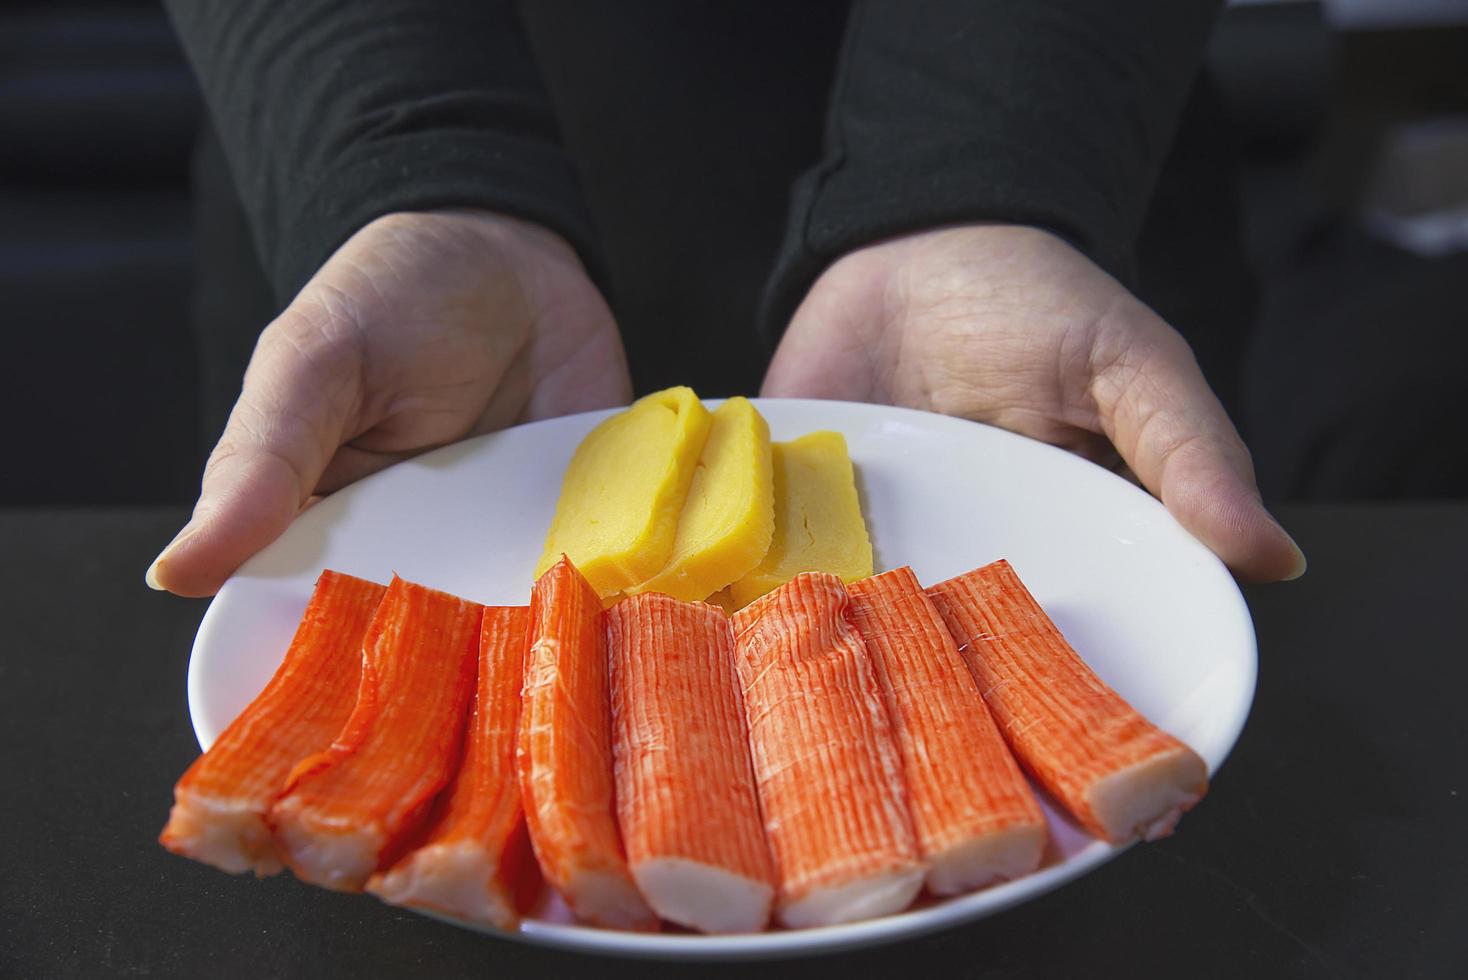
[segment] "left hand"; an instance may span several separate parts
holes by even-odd
[[[360,228],[329,258],[280,316],[262,332],[223,436],[208,460],[193,517],[145,574],[149,586],[191,596],[213,595],[241,563],[279,536],[314,495],[328,493],[388,465],[449,442],[523,421],[627,403],[632,390],[613,316],[570,245],[551,230],[478,208],[387,214]]]
[[[1039,229],[1006,225],[966,225],[917,233],[858,249],[839,260],[818,278],[790,323],[763,383],[764,396],[846,399],[914,407],[991,423],[1110,464],[1118,456],[1183,525],[1246,580],[1273,581],[1298,577],[1305,569],[1305,556],[1260,501],[1249,452],[1206,382],[1186,341],[1114,279],[1061,239]]]

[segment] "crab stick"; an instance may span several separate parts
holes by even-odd
[[[1031,872],[1040,861],[1047,834],[1044,816],[1028,783],[1000,735],[945,624],[910,568],[904,567],[850,584],[850,617],[866,644],[893,723],[896,743],[903,760],[914,827],[922,855],[928,864],[927,887],[935,895],[952,895]]]
[[[524,607],[485,607],[479,641],[478,678],[465,739],[461,766],[451,785],[440,797],[422,842],[389,869],[370,878],[366,889],[391,904],[425,908],[493,927],[512,930],[518,923],[520,912],[535,893],[539,875],[529,846],[515,768],[516,740],[528,609]]]
[[[371,873],[390,862],[425,821],[434,798],[456,771],[466,711],[474,686],[481,605],[394,577],[363,641],[363,665],[355,708],[329,747],[298,762],[268,816],[283,860],[303,880],[337,890],[359,891]]]
[[[320,576],[282,663],[266,687],[189,768],[175,786],[175,803],[159,840],[168,850],[235,874],[252,870],[258,875],[276,874],[281,868],[266,820],[267,812],[295,762],[328,746],[353,710],[360,676],[362,638],[386,588],[378,584],[326,569]]]
[[[884,915],[908,906],[926,876],[913,832],[899,756],[880,689],[861,636],[847,619],[848,594],[837,575],[807,571],[735,614],[736,666],[741,680],[757,788],[766,831],[779,875],[777,914],[790,927],[825,925]]]
[[[542,575],[532,588],[518,746],[519,779],[531,843],[546,880],[557,889],[578,918],[617,928],[654,928],[657,920],[639,893],[628,868],[616,820],[606,648],[599,596],[564,555]]]
[[[740,691],[733,664],[733,634],[726,615],[714,605],[679,600],[663,594],[645,593],[622,601],[605,612],[611,679],[614,765],[619,822],[632,875],[649,904],[664,919],[708,933],[754,932],[766,926],[774,894],[774,876],[759,810]]]
[[[1083,662],[1005,560],[1001,560],[927,589],[958,643],[1005,738],[1024,767],[1091,833],[1117,844],[1139,836],[1149,841],[1169,834],[1179,820],[1207,791],[1207,768],[1203,760],[1179,740],[1155,727],[1104,683]]]

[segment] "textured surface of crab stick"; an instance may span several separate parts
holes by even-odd
[[[654,928],[657,921],[638,891],[628,869],[616,821],[607,658],[600,597],[570,561],[563,557],[542,575],[533,588],[529,616],[518,752],[520,786],[531,841],[544,876],[581,919],[616,928]]]
[[[297,763],[269,817],[283,861],[304,881],[340,890],[359,890],[372,872],[389,862],[426,819],[432,800],[449,781],[458,765],[466,711],[473,691],[482,606],[402,579],[395,576],[367,631],[363,644],[363,668],[355,708],[330,747]]]
[[[1181,816],[1203,796],[1207,787],[1207,764],[1179,740],[1155,727],[1099,679],[1074,651],[1007,562],[1000,560],[927,589],[967,660],[1004,737],[1024,767],[1091,833],[1118,844],[1138,836],[1150,840],[1169,834]]]
[[[234,873],[252,870],[264,876],[282,868],[265,818],[292,767],[304,757],[324,749],[339,732],[354,707],[360,678],[362,638],[386,588],[381,585],[326,569],[321,575],[282,663],[266,687],[187,771],[175,786],[175,804],[159,840],[168,850]]]
[[[1028,783],[995,726],[975,683],[942,619],[910,568],[903,567],[849,585],[849,616],[866,643],[892,721],[896,744],[902,757],[914,827],[922,855],[928,864],[927,889],[936,895],[949,895],[1030,873],[1040,861],[1047,834],[1044,816]]]
[[[662,918],[709,933],[753,932],[767,924],[774,892],[774,877],[759,811],[741,695],[733,661],[733,635],[727,616],[715,606],[649,593],[623,600],[605,613],[611,678],[614,762],[619,822],[631,871],[644,896]]]
[[[764,822],[779,877],[777,909],[781,922],[792,927],[825,925],[888,914],[906,908],[922,884],[925,870],[917,851],[898,754],[881,692],[861,636],[846,618],[847,593],[837,575],[804,572],[735,615],[736,663],[742,686],[756,780]]]
[[[521,910],[535,891],[539,878],[526,831],[516,768],[516,743],[528,609],[524,607],[485,607],[480,635],[477,682],[460,767],[449,789],[439,797],[422,842],[385,872],[373,876],[366,889],[389,903],[435,910],[466,920],[505,929],[515,928]]]

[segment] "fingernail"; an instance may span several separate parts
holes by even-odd
[[[192,519],[158,555],[150,565],[145,574],[145,582],[149,588],[158,591],[166,591],[159,581],[158,570],[161,564],[185,541],[192,536],[195,530]]]
[[[1287,542],[1294,555],[1294,560],[1291,571],[1284,575],[1280,581],[1294,581],[1304,575],[1308,566],[1307,558],[1297,543],[1274,516],[1270,513],[1270,518]]]
[[[1286,534],[1295,555],[1295,564],[1293,570],[1288,574],[1284,576],[1283,581],[1293,581],[1303,576],[1307,570],[1308,564],[1307,558],[1296,542]]]

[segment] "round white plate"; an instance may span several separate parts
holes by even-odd
[[[1052,447],[985,425],[905,409],[828,401],[758,400],[776,441],[827,428],[845,434],[880,569],[909,564],[927,585],[1006,556],[1082,656],[1116,690],[1153,721],[1193,746],[1216,772],[1243,727],[1255,689],[1256,649],[1251,620],[1241,594],[1223,565],[1174,521],[1157,500],[1106,470]],[[530,424],[464,442],[392,467],[320,501],[225,584],[208,610],[196,638],[187,681],[195,734],[205,748],[263,687],[280,662],[320,571],[328,567],[385,583],[392,573],[487,604],[524,604],[565,466],[579,441],[608,411]],[[577,925],[553,896],[525,922],[515,938],[584,952],[664,958],[727,959],[811,954],[893,941],[972,920],[1039,896],[1116,856],[1122,850],[1091,838],[1048,805],[1053,841],[1042,868],[1028,877],[884,918],[840,926],[729,937],[619,932]]]

